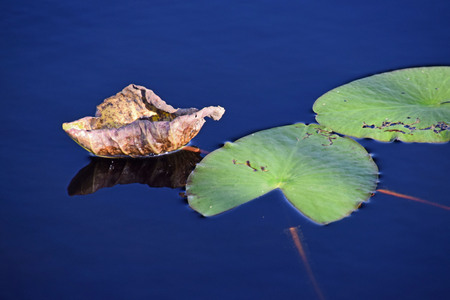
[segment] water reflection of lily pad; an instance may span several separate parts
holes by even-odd
[[[329,223],[347,216],[369,198],[376,187],[378,175],[378,169],[371,157],[362,146],[350,138],[342,137],[329,131],[325,127],[318,125],[295,124],[261,131],[242,138],[233,143],[227,143],[221,148],[207,155],[197,166],[188,178],[186,192],[190,206],[204,216],[216,215],[279,188],[290,202],[307,217],[318,223]]]
[[[422,67],[401,70],[380,74],[354,81],[334,89],[321,96],[315,103],[313,109],[317,114],[316,118],[319,123],[330,128],[335,132],[360,138],[371,138],[383,141],[401,140],[407,142],[430,142],[437,143],[450,141],[450,67]]]
[[[152,187],[164,187],[175,188],[184,187],[188,176],[195,166],[202,158],[199,153],[195,153],[190,151],[181,150],[167,155],[143,159],[112,159],[92,157],[90,163],[79,171],[72,180],[69,185],[68,190],[69,195],[84,195],[93,193],[102,188],[114,186],[118,184],[124,184],[137,183],[146,184]]]
[[[85,117],[76,121],[63,124],[63,128],[68,135],[81,146],[95,155],[103,157],[142,157],[167,153],[181,148],[197,135],[205,122],[204,118],[209,117],[218,121],[222,116],[225,110],[220,106],[204,108],[200,110],[195,108],[181,109],[176,109],[166,103],[152,91],[141,86],[135,85],[129,85],[119,93],[107,99],[97,107],[96,117]]]

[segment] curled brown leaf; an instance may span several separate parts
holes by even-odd
[[[142,157],[167,153],[181,148],[197,135],[205,122],[205,117],[209,117],[215,120],[219,120],[225,111],[221,106],[211,106],[199,110],[195,108],[181,109],[176,109],[166,103],[152,91],[142,86],[131,84],[114,96],[107,99],[97,107],[96,117],[87,117],[68,123],[63,124],[64,131],[81,146],[95,155],[103,157]]]

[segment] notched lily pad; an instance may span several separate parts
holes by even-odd
[[[407,69],[384,73],[354,81],[334,89],[321,96],[314,104],[313,109],[317,114],[316,119],[319,123],[330,128],[335,132],[360,138],[370,138],[382,141],[388,141],[399,140],[407,142],[420,142],[441,143],[450,141],[450,67],[423,67]]]
[[[376,188],[378,176],[378,168],[364,148],[352,139],[334,134],[325,127],[315,124],[306,125],[301,123],[257,132],[242,138],[233,143],[227,143],[221,148],[207,155],[196,167],[188,178],[186,188],[189,205],[204,216],[216,215],[279,188],[293,205],[306,216],[317,223],[326,224],[343,218],[358,208],[360,204],[368,199]]]
[[[103,157],[142,157],[167,153],[181,148],[197,135],[205,122],[205,117],[209,117],[215,120],[219,120],[225,111],[221,106],[207,107],[200,110],[195,108],[181,109],[176,109],[166,103],[152,91],[142,86],[131,84],[114,96],[107,98],[104,102],[97,106],[95,117],[85,117],[76,121],[62,124],[64,131],[81,146],[95,155]]]

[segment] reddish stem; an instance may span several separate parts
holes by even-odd
[[[384,189],[377,189],[377,193],[378,192],[394,196],[411,200],[422,203],[438,207],[446,210],[450,210],[450,207],[437,203],[411,196],[403,194],[388,190]]]

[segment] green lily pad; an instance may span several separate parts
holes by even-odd
[[[242,138],[233,143],[227,143],[221,148],[207,155],[190,175],[187,182],[186,189],[189,205],[204,216],[212,216],[226,211],[279,188],[290,202],[307,217],[318,223],[325,224],[338,220],[350,214],[369,198],[377,186],[378,170],[371,157],[361,145],[349,138],[339,136],[316,124],[307,125],[299,123],[292,125],[274,128],[258,132]]]
[[[370,138],[382,141],[388,141],[399,140],[407,142],[420,142],[441,143],[450,141],[450,67],[423,67],[399,70],[376,75],[354,81],[334,89],[321,96],[314,104],[313,109],[317,114],[316,119],[319,123],[331,129],[335,132],[360,138]]]

